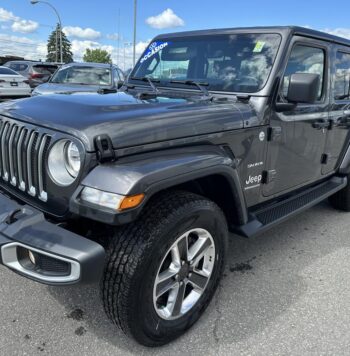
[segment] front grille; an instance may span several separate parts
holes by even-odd
[[[43,201],[47,201],[46,181],[45,176],[45,165],[46,157],[49,146],[52,137],[46,133],[40,132],[33,128],[29,128],[24,125],[4,119],[0,119],[0,148],[1,152],[0,163],[0,180],[17,188],[33,197],[36,197]]]

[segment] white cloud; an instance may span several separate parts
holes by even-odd
[[[350,28],[337,28],[333,29],[326,29],[322,31],[332,34],[333,35],[334,35],[342,37],[349,39],[350,39]]]
[[[19,20],[19,17],[15,16],[12,12],[8,11],[3,8],[0,8],[0,22],[14,21]]]
[[[101,43],[96,41],[84,40],[72,40],[72,51],[74,56],[74,60],[78,62],[83,61],[83,57],[87,48],[94,49],[98,48],[107,51],[111,56],[113,63],[119,65],[122,69],[126,69],[132,67],[133,55],[133,48],[132,43],[124,48],[123,44],[119,49],[119,53],[117,46],[105,45]],[[136,44],[136,57],[138,58],[143,52],[149,43],[150,41],[145,42],[141,41]]]
[[[185,23],[183,19],[176,15],[172,9],[168,8],[160,14],[155,16],[152,16],[146,19],[146,23],[150,26],[157,29],[163,29],[167,28],[180,27],[185,25]]]
[[[32,33],[36,31],[39,26],[40,25],[36,22],[31,20],[18,20],[14,21],[11,27],[11,28],[13,32],[28,33]]]
[[[67,36],[69,36],[87,40],[95,40],[101,37],[101,33],[100,32],[90,28],[84,28],[78,27],[68,26],[63,28],[63,30]]]
[[[13,32],[25,33],[31,33],[36,31],[39,26],[37,22],[30,20],[23,19],[19,17],[14,15],[11,11],[7,11],[6,9],[2,8],[0,8],[0,22],[12,22],[11,27],[11,28]],[[4,30],[9,28],[8,25],[5,25],[0,27]]]
[[[4,34],[0,34],[0,55],[13,55],[23,57],[27,59],[38,60],[40,59],[45,60],[47,51],[46,46],[46,42],[35,41],[27,37],[22,37],[11,35]]]
[[[92,41],[88,40],[80,41],[82,40],[72,40],[71,42],[72,46],[71,49],[75,60],[77,61],[81,61],[85,52],[87,48],[95,48],[99,46],[100,45],[99,42]]]

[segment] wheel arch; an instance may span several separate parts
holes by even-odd
[[[115,225],[123,224],[135,220],[150,199],[162,191],[175,189],[185,190],[202,195],[215,202],[224,212],[229,225],[241,225],[247,222],[247,211],[244,197],[240,182],[235,158],[229,155],[226,150],[218,146],[203,145],[192,147],[171,149],[160,152],[133,157],[110,164],[95,167],[83,181],[81,185],[71,199],[71,211],[93,219]],[[139,207],[120,213],[108,214],[104,211],[99,213],[82,205],[78,198],[80,193],[84,186],[127,196],[144,193],[146,198]]]

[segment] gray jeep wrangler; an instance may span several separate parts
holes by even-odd
[[[110,90],[93,93],[69,93],[41,96],[5,103],[0,108],[0,237],[1,263],[20,275],[45,284],[56,285],[100,283],[102,300],[108,317],[126,333],[144,345],[155,346],[164,344],[180,336],[197,321],[212,299],[224,268],[229,231],[247,237],[254,236],[327,198],[336,209],[350,211],[350,190],[348,180],[350,169],[349,131],[350,121],[350,41],[308,29],[293,27],[273,27],[212,30],[162,35],[154,39],[140,59],[122,88],[117,93]]]

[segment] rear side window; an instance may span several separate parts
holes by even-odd
[[[52,74],[56,71],[57,67],[58,66],[41,65],[36,65],[34,66],[33,67],[33,72],[35,73],[47,75],[51,75]]]
[[[10,63],[9,67],[15,71],[18,72],[27,70],[28,66],[27,64],[19,63]]]
[[[318,74],[320,77],[320,85],[318,97],[318,100],[320,100],[322,96],[323,92],[323,87],[325,68],[325,51],[319,48],[302,45],[296,45],[292,51],[285,71],[284,78],[282,93],[286,98],[288,90],[290,78],[292,74],[301,73],[309,73]]]
[[[334,81],[334,98],[337,100],[346,100],[350,99],[350,53],[338,52],[336,58],[336,67]]]
[[[0,75],[17,75],[19,74],[14,71],[8,68],[1,67],[0,70]]]

